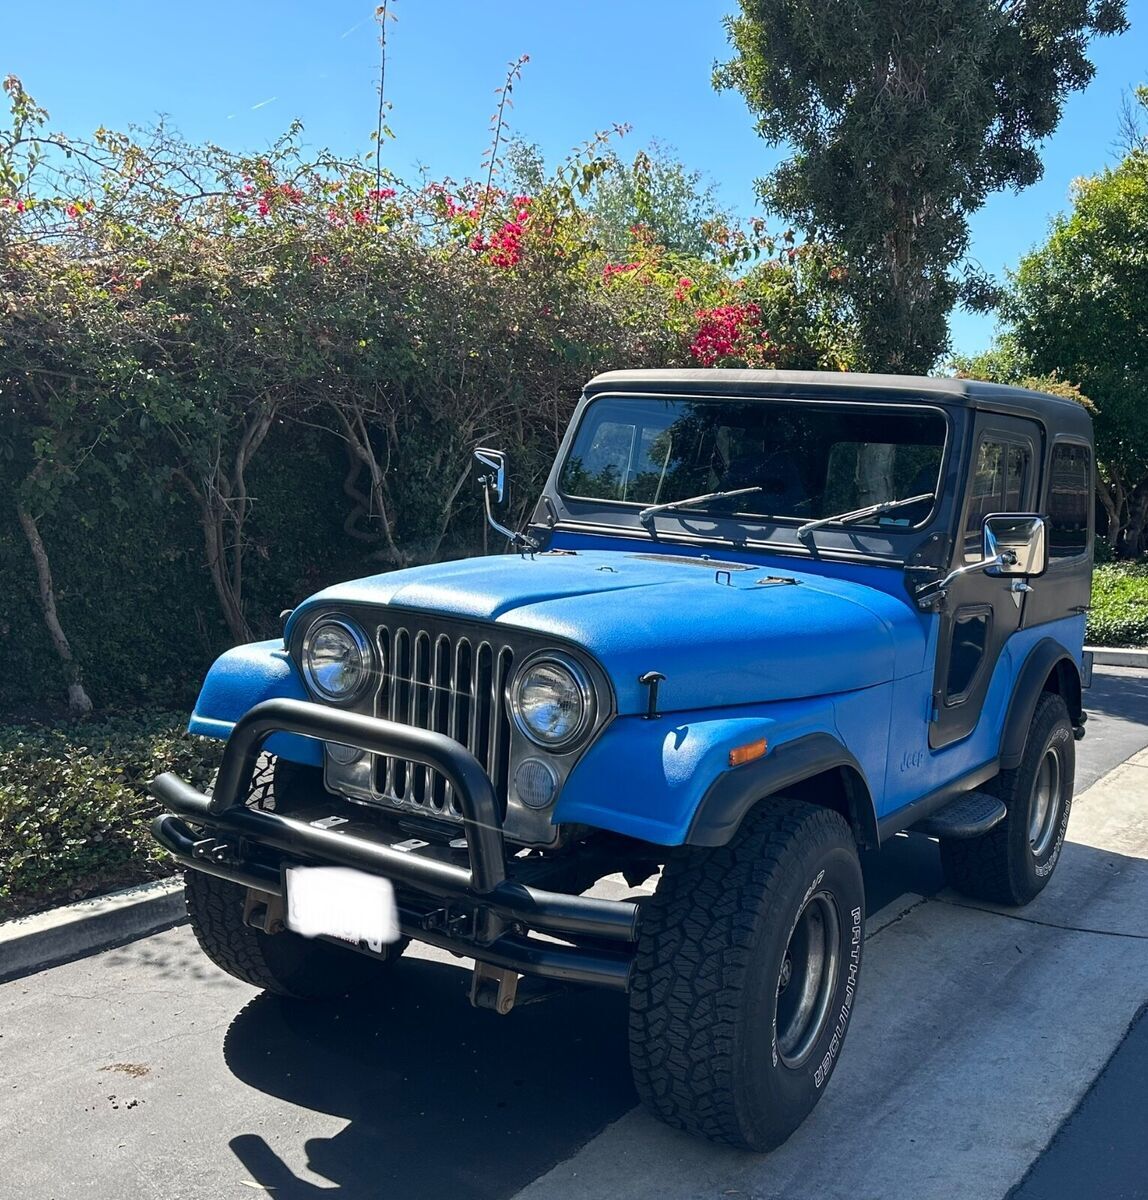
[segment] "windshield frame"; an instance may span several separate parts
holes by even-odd
[[[733,401],[757,405],[799,405],[811,408],[939,414],[944,423],[944,438],[932,505],[924,519],[912,525],[879,525],[879,513],[874,521],[836,522],[823,526],[818,532],[854,534],[867,531],[878,536],[917,536],[936,521],[943,506],[954,441],[953,415],[945,406],[926,399],[884,401],[863,396],[845,399],[814,395],[726,395],[706,393],[666,391],[600,391],[586,397],[560,448],[551,477],[552,492],[574,515],[571,505],[616,511],[620,515],[634,514],[634,529],[648,535],[652,531],[638,519],[638,514],[650,505],[643,502],[578,495],[561,490],[561,480],[579,436],[593,409],[601,402],[616,399],[634,403],[661,401],[729,403]],[[659,532],[672,535],[673,524],[683,527],[682,518],[701,517],[724,526],[734,525],[748,535],[748,529],[791,529],[795,532],[792,547],[786,542],[785,548],[805,549],[804,543],[796,537],[796,529],[809,518],[746,512],[728,507],[713,509],[703,505],[680,508],[657,514],[667,519]],[[715,530],[714,539],[728,540],[728,536]],[[742,539],[753,543],[752,535]]]

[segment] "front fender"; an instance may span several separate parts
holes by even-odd
[[[820,698],[804,701],[748,706],[733,713],[727,708],[672,714],[650,719],[633,716],[616,719],[582,757],[566,783],[555,808],[553,822],[584,824],[662,845],[679,845],[698,840],[691,834],[696,815],[708,790],[717,779],[758,774],[754,769],[769,760],[780,747],[806,735],[819,734],[840,748],[831,701]],[[765,737],[768,747],[766,758],[730,769],[729,751]]]
[[[281,639],[232,647],[217,659],[206,676],[188,726],[191,733],[223,740],[228,740],[237,721],[257,704],[270,699],[310,700],[304,685]],[[265,745],[269,752],[298,763],[316,766],[322,766],[322,751],[320,743],[312,739],[284,733],[273,735]]]

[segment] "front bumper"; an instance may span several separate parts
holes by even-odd
[[[171,810],[152,821],[152,835],[183,864],[276,897],[284,894],[284,868],[291,865],[341,865],[383,876],[395,885],[402,934],[504,970],[551,979],[626,990],[637,932],[638,905],[540,889],[509,880],[499,809],[491,782],[478,762],[463,746],[442,734],[301,701],[278,699],[259,703],[238,721],[227,743],[213,794],[209,797],[170,772],[159,776],[151,785],[152,794]],[[355,824],[346,832],[293,815],[248,808],[245,801],[264,742],[279,731],[338,743],[428,766],[450,781],[462,812],[469,862],[467,868],[434,855],[433,848],[400,849],[401,841],[388,842],[377,827]],[[530,937],[533,931],[568,943]]]

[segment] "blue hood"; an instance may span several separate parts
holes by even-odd
[[[923,669],[926,628],[908,601],[861,583],[761,565],[723,573],[721,564],[688,557],[618,551],[580,551],[576,554],[484,557],[412,568],[334,586],[308,599],[292,616],[292,626],[312,607],[343,603],[388,605],[533,631],[577,644],[593,654],[613,679],[620,715],[645,712],[647,694],[637,677],[650,670],[664,673],[659,706],[670,711],[808,697],[868,688]],[[772,577],[796,582],[767,582]]]

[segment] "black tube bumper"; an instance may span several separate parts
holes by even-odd
[[[492,785],[478,761],[460,744],[441,734],[299,701],[274,699],[256,706],[236,724],[225,750],[214,793],[210,798],[173,774],[165,773],[152,782],[151,793],[172,811],[154,820],[151,832],[182,864],[273,895],[283,895],[283,867],[294,864],[347,866],[391,879],[399,896],[400,926],[406,935],[501,968],[553,979],[626,990],[637,931],[637,905],[537,889],[508,879],[499,809]],[[460,807],[469,854],[469,867],[401,849],[374,838],[319,827],[288,815],[248,808],[245,802],[260,751],[267,738],[280,731],[338,743],[428,766],[449,780]],[[530,930],[592,945],[564,945],[528,937]]]

